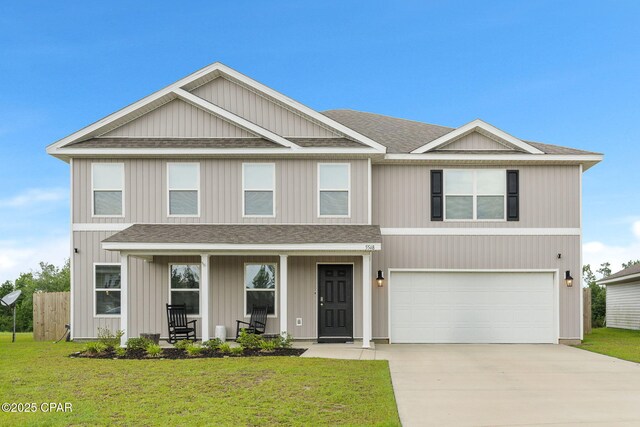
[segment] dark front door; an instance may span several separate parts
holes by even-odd
[[[318,265],[318,342],[345,342],[353,340],[353,265],[323,265]]]

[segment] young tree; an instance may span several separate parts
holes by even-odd
[[[590,288],[591,293],[592,326],[596,328],[605,326],[606,312],[606,288],[601,286],[596,283],[597,279],[595,275],[591,270],[591,266],[588,264],[583,266],[583,276],[585,284]],[[610,263],[603,263],[598,271],[604,277],[608,276],[611,272],[609,267]]]

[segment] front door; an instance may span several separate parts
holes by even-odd
[[[318,342],[342,342],[353,341],[353,265],[349,264],[324,265],[318,265]]]

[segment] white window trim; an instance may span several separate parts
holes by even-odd
[[[121,262],[114,263],[98,262],[93,264],[93,276],[92,280],[93,286],[93,312],[94,318],[120,318],[122,314],[97,314],[97,291],[115,291],[122,292],[122,288],[114,289],[116,288],[96,288],[96,274],[97,266],[117,266],[121,267]]]
[[[506,176],[506,169],[500,168],[467,169],[462,168],[451,168],[443,170],[443,221],[448,222],[507,222],[507,217]],[[503,172],[505,177],[505,186],[503,194],[482,194],[479,196],[503,196],[503,219],[477,219],[477,199],[479,195],[477,191],[477,171],[488,171],[492,170],[495,171],[498,170]],[[472,196],[472,211],[473,217],[469,219],[448,219],[446,216],[446,204],[447,196]],[[468,171],[472,172],[472,183],[473,187],[472,194],[455,193],[449,194],[447,192],[447,171]]]
[[[126,185],[125,178],[125,167],[124,163],[120,162],[115,163],[107,162],[92,162],[91,167],[91,214],[92,218],[125,218],[125,189]],[[95,202],[94,197],[95,193],[94,184],[94,175],[95,165],[100,165],[103,164],[120,165],[122,172],[122,188],[118,189],[101,189],[97,191],[121,191],[121,211],[122,211],[120,215],[99,215],[95,213]]]
[[[254,262],[245,262],[243,265],[243,284],[242,282],[244,305],[243,310],[243,314],[245,318],[249,318],[251,314],[247,314],[247,291],[268,292],[274,292],[274,314],[268,314],[267,317],[270,318],[278,318],[278,312],[279,308],[278,299],[279,277],[279,266],[278,262],[264,262],[256,261]],[[267,289],[254,290],[250,290],[246,288],[246,273],[247,275],[246,266],[248,265],[271,265],[276,266],[274,270],[275,274],[274,281],[275,279],[275,287],[273,290]]]
[[[276,218],[276,164],[267,162],[242,162],[242,192],[241,196],[242,202],[242,218]],[[245,191],[270,191],[263,189],[254,189],[245,187],[245,165],[271,165],[272,167],[273,178],[272,195],[272,215],[247,215],[245,212]]]
[[[317,218],[351,218],[351,162],[334,162],[330,163],[326,162],[318,162],[317,167]],[[322,215],[321,212],[320,199],[320,195],[321,191],[329,191],[342,192],[347,191],[348,195],[347,215]],[[320,180],[321,175],[320,170],[323,165],[330,166],[342,166],[346,164],[348,172],[348,181],[347,188],[331,189],[321,189]]]
[[[177,291],[195,291],[196,289],[190,288],[173,289],[171,285],[171,280],[172,266],[177,265],[197,266],[200,268],[200,272],[199,285],[197,289],[199,298],[199,314],[196,315],[192,314],[187,314],[187,318],[192,318],[201,319],[201,313],[202,303],[201,298],[202,294],[201,290],[202,286],[202,277],[201,279],[202,271],[201,272],[202,267],[201,263],[195,262],[172,262],[168,264],[168,298],[169,304],[172,304],[172,292]]]
[[[199,162],[167,162],[166,167],[166,183],[167,217],[170,218],[174,217],[191,218],[197,218],[201,216],[201,202],[200,197],[201,193],[200,189],[201,185],[200,164]],[[197,165],[197,184],[196,188],[170,188],[170,165],[174,164],[183,165],[187,164],[189,165]],[[171,214],[170,209],[170,191],[197,191],[197,214]]]

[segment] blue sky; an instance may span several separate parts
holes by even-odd
[[[39,259],[59,263],[68,255],[68,165],[45,154],[44,146],[212,62],[220,61],[315,109],[350,108],[456,127],[479,117],[521,138],[606,153],[605,161],[585,173],[583,182],[585,262],[599,263],[610,259],[616,268],[628,258],[640,258],[639,148],[636,128],[640,120],[640,3],[635,1],[587,2],[541,1],[444,2],[367,2],[345,1],[309,2],[191,2],[179,6],[174,2],[99,2],[19,2],[0,4],[0,154],[4,160],[0,173],[0,280],[14,279],[18,272],[35,268]]]

